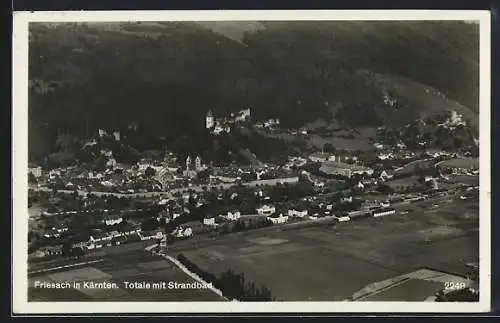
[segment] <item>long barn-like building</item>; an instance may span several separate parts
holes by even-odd
[[[351,178],[354,175],[373,175],[374,171],[371,168],[359,165],[343,163],[338,161],[328,161],[321,164],[320,171],[329,175],[339,175]]]

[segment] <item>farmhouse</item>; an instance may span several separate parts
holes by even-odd
[[[313,187],[320,188],[324,188],[325,184],[324,182],[316,181],[315,181],[313,185],[315,186]]]
[[[147,168],[151,166],[151,162],[150,164],[148,161],[144,159],[140,161],[137,164],[138,170],[142,172],[146,170]]]
[[[113,152],[111,150],[105,149],[101,149],[100,152],[101,155],[103,155],[107,157],[111,157],[113,156]]]
[[[350,164],[339,162],[331,161],[327,161],[329,162],[324,162],[320,168],[320,171],[326,174],[331,175],[338,175],[350,178],[354,175],[373,175],[373,169],[355,164]]]
[[[88,243],[87,248],[88,250],[97,249],[104,247],[109,241],[104,241],[106,242],[89,242],[89,245]]]
[[[378,159],[382,160],[386,160],[393,159],[394,158],[394,154],[392,153],[380,153],[377,157],[378,157]]]
[[[106,167],[116,167],[117,163],[116,159],[112,158],[109,158],[106,163]]]
[[[50,179],[54,179],[60,176],[61,176],[61,171],[58,169],[54,169],[49,171],[49,177]]]
[[[267,219],[271,221],[274,224],[281,224],[286,223],[288,219],[288,215],[283,215],[281,212],[278,216],[278,214],[274,214],[270,216],[267,217]]]
[[[104,219],[104,223],[108,226],[110,226],[121,223],[123,220],[121,216],[115,215],[113,216],[109,216]]]
[[[320,162],[335,161],[335,156],[328,153],[321,152],[317,152],[315,153],[314,153],[309,156],[309,160],[310,160],[313,162]]]
[[[261,123],[256,124],[256,127],[261,128],[267,128],[269,129],[274,128],[274,127],[279,125],[280,124],[280,120],[276,118],[276,119],[271,118]]]
[[[127,223],[124,225],[120,225],[119,231],[123,234],[121,235],[130,235],[136,233],[140,231],[140,228],[134,228],[131,224]]]
[[[182,194],[182,198],[184,203],[188,203],[191,197],[191,194],[188,192],[186,192]]]
[[[59,230],[55,228],[53,228],[48,231],[44,233],[44,237],[47,238],[57,238],[61,237],[61,233],[67,230]]]
[[[372,211],[373,218],[374,217],[379,217],[388,215],[392,215],[395,214],[395,209],[391,208],[381,208],[383,209],[379,209]]]
[[[187,228],[179,227],[178,227],[173,233],[174,236],[178,238],[187,238],[191,236],[192,236],[193,232],[191,227],[185,227]]]
[[[87,240],[79,240],[75,242],[74,242],[71,247],[74,248],[80,248],[82,249],[87,248],[87,247],[89,243]]]
[[[235,122],[236,121],[242,122],[245,121],[249,119],[251,115],[251,111],[249,107],[248,109],[240,110],[235,118]]]
[[[62,233],[68,231],[68,227],[67,226],[63,224],[60,224],[54,227],[52,227],[52,230],[56,231],[58,233]]]
[[[42,176],[42,170],[41,166],[32,166],[34,167],[29,167],[28,172],[29,173],[30,173],[36,178],[38,178]]]
[[[55,245],[53,246],[48,246],[42,247],[36,251],[35,256],[38,257],[43,257],[62,254],[62,245]]]
[[[442,156],[447,156],[450,154],[447,152],[442,150],[434,149],[427,149],[426,151],[426,155],[430,157],[434,157],[434,158]]]
[[[352,203],[353,201],[353,197],[351,196],[345,196],[341,198],[341,203]]]
[[[294,217],[303,218],[308,215],[308,210],[306,209],[301,210],[293,209],[289,209],[288,212],[288,216]]]
[[[203,223],[204,225],[213,226],[215,225],[215,218],[213,217],[206,217],[203,219]]]
[[[220,215],[221,217],[231,221],[235,221],[241,218],[241,215],[239,211],[232,211],[234,212],[228,211],[226,215]]]
[[[122,236],[123,234],[115,230],[116,231],[111,231],[109,234],[110,237],[113,238]]]
[[[388,173],[386,170],[383,170],[380,175],[380,176],[378,177],[384,181],[388,180],[392,178],[393,178],[393,174]]]
[[[264,205],[256,209],[257,213],[262,216],[263,215],[268,216],[274,214],[276,211],[275,207],[271,205]]]
[[[386,200],[387,201],[381,201],[380,204],[381,207],[386,208],[390,206],[390,202]]]
[[[314,213],[314,214],[309,215],[309,219],[313,220],[317,220],[319,216],[319,215],[318,213]]]
[[[91,243],[95,243],[100,242],[107,241],[112,239],[112,237],[105,232],[98,232],[91,235],[89,240]]]
[[[140,237],[140,240],[146,240],[157,239],[155,238],[160,239],[163,237],[163,233],[162,232],[157,230],[152,230],[154,231],[144,231],[138,232],[138,236]]]
[[[300,167],[306,164],[307,162],[307,160],[301,157],[298,157],[293,156],[289,157],[289,162],[286,164],[290,166]]]

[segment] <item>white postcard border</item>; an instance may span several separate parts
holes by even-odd
[[[469,313],[486,312],[490,310],[491,287],[490,212],[491,195],[490,182],[490,52],[491,44],[490,11],[427,10],[224,10],[215,11],[97,11],[13,12],[13,45],[12,172],[12,205],[13,209],[12,224],[12,252],[13,256],[12,277],[12,310],[14,314],[118,313],[243,313],[247,312],[314,313],[362,312],[395,313],[409,312],[444,313]],[[479,21],[480,25],[480,205],[480,303],[396,302],[181,302],[27,302],[27,218],[27,182],[28,146],[27,142],[28,98],[28,22],[81,22],[85,21],[104,22],[127,21],[249,21],[282,20],[340,20],[344,21],[363,20],[367,21],[382,20],[462,20]]]

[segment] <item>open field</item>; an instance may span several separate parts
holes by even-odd
[[[420,301],[435,300],[435,292],[442,289],[444,284],[451,282],[465,286],[474,286],[473,282],[464,277],[459,276],[444,272],[424,268],[407,274],[394,277],[390,279],[373,283],[352,295],[352,300],[359,301],[399,301],[403,300],[408,301]]]
[[[368,284],[411,272],[422,267],[428,267],[461,274],[466,273],[465,262],[478,262],[478,231],[477,202],[466,201],[459,205],[442,201],[439,208],[429,210],[424,204],[425,210],[421,208],[404,215],[399,214],[383,218],[369,218],[349,223],[343,223],[334,227],[326,225],[322,226],[284,230],[279,229],[262,232],[250,232],[232,235],[186,250],[176,251],[174,246],[169,252],[175,254],[181,252],[200,267],[217,275],[230,268],[238,272],[244,272],[246,277],[257,284],[269,287],[277,300],[297,301],[302,300],[344,300]],[[476,206],[464,212],[466,203]]]
[[[385,183],[387,185],[394,189],[398,188],[399,187],[403,188],[420,185],[419,181],[417,180],[420,179],[416,176],[413,176],[409,177],[392,180]]]
[[[444,167],[468,168],[470,168],[479,169],[479,158],[453,158],[455,159],[451,159],[440,162],[438,165]]]
[[[167,282],[190,283],[194,281],[169,261],[159,256],[153,256],[143,250],[125,249],[118,253],[119,248],[107,248],[115,251],[106,253],[102,261],[78,267],[35,275],[28,278],[29,282],[28,297],[29,301],[42,301],[46,300],[55,301],[221,301],[221,298],[209,290],[203,289],[125,289],[125,282]],[[84,288],[80,289],[47,289],[34,287],[35,281],[54,282],[83,282],[87,281],[100,282],[115,282],[118,288],[110,289]]]
[[[264,136],[272,138],[278,138],[290,142],[302,140],[307,141],[309,145],[318,149],[322,149],[325,143],[331,143],[336,149],[355,150],[361,150],[368,151],[374,149],[371,143],[371,139],[374,137],[372,128],[367,129],[361,129],[360,133],[353,138],[344,138],[336,136],[328,136],[310,135],[306,137],[300,137],[287,133],[272,133],[257,129],[255,131]]]
[[[361,150],[366,151],[373,150],[373,147],[368,137],[361,136],[361,135],[351,139],[347,138],[337,137],[323,137],[316,135],[310,135],[310,143],[314,146],[319,149],[323,148],[324,144],[329,143],[333,145],[337,149],[342,149],[354,151],[355,150]]]
[[[422,160],[417,160],[410,162],[407,164],[399,168],[394,172],[397,174],[410,174],[414,173],[417,167],[421,169],[425,169],[431,167],[434,163],[432,159],[420,159]]]
[[[464,175],[450,175],[449,178],[449,182],[454,184],[459,183],[469,185],[479,186],[479,177],[478,175],[474,176]]]
[[[477,129],[479,119],[473,110],[446,96],[435,89],[424,85],[404,77],[389,75],[376,74],[376,79],[381,82],[388,88],[395,92],[402,103],[406,104],[414,110],[417,109],[424,111],[430,115],[444,111],[450,111],[454,110],[463,115],[470,121],[472,126]]]

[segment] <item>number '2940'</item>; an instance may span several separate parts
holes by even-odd
[[[444,289],[447,290],[458,290],[466,288],[466,286],[465,282],[445,282],[444,285]]]

